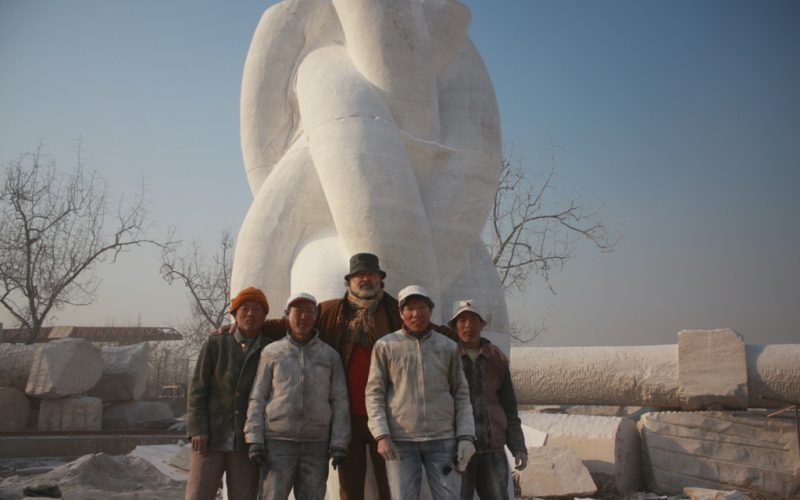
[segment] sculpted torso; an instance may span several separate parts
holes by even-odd
[[[260,286],[275,303],[281,304],[292,290],[307,290],[322,299],[341,295],[349,255],[359,252],[376,253],[388,274],[386,288],[392,294],[409,283],[419,284],[431,291],[446,321],[452,301],[469,296],[490,305],[490,329],[507,332],[507,315],[501,287],[480,235],[491,206],[501,161],[499,120],[493,88],[479,55],[466,36],[470,12],[457,1],[379,0],[287,0],[268,9],[256,30],[245,67],[242,94],[242,140],[245,165],[254,200],[241,229],[236,252],[232,289]]]

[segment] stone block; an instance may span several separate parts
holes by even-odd
[[[52,399],[84,393],[94,387],[100,378],[103,364],[100,348],[85,339],[66,338],[40,345],[34,356],[25,392],[31,396]]]
[[[641,478],[641,443],[636,424],[628,418],[578,415],[550,414],[526,411],[519,413],[522,423],[547,434],[545,447],[556,446],[571,448],[583,462],[597,482],[622,494],[630,493],[638,489]]]
[[[691,500],[748,500],[751,498],[748,495],[740,491],[735,490],[731,491],[726,491],[704,488],[688,487],[684,489],[684,494]]]
[[[29,376],[34,355],[38,347],[34,345],[18,344],[0,344],[0,386],[9,387],[13,387],[24,392],[26,387]]]
[[[718,330],[685,330],[678,333],[678,392],[682,408],[689,410],[716,408],[746,409],[748,405],[748,375],[745,345],[741,337],[735,331],[728,329]]]
[[[749,407],[778,407],[790,403],[800,404],[800,344],[778,344],[774,345],[746,345],[746,352],[748,371],[748,379]]]
[[[129,402],[116,403],[109,406],[103,414],[103,429],[107,430],[122,429],[130,429],[134,430],[145,429],[165,429],[174,424],[174,414],[168,405],[162,402],[140,401],[127,401]]]
[[[510,358],[512,379],[519,404],[596,405],[611,405],[615,406],[644,405],[673,408],[680,407],[678,395],[677,346],[673,345],[653,346],[625,346],[512,348]]]
[[[574,451],[566,447],[554,446],[547,446],[536,448],[528,448],[529,461],[527,467],[519,473],[519,483],[522,497],[577,496],[586,496],[594,494],[597,488],[588,470]]]
[[[102,359],[103,365],[101,378],[88,394],[99,398],[106,402],[138,400],[145,391],[148,372],[148,363],[149,345],[145,342],[136,345],[116,347],[102,347]]]
[[[30,413],[30,404],[26,396],[21,390],[11,387],[0,387],[0,432],[18,432],[26,429]]]
[[[738,490],[754,496],[773,496],[795,498],[800,492],[800,459],[798,451],[798,438],[794,422],[766,418],[763,414],[716,412],[662,412],[644,414],[639,422],[644,448],[644,475],[649,489],[658,493],[670,495],[680,494],[686,486],[722,490]]]
[[[42,400],[39,411],[38,430],[43,431],[95,431],[101,429],[103,410],[101,400],[93,397],[83,396],[81,397],[68,397],[57,399],[46,399]]]

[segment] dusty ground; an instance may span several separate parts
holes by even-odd
[[[115,456],[99,453],[81,457],[74,461],[59,466],[43,474],[26,474],[35,471],[35,463],[0,481],[0,499],[21,499],[23,490],[26,486],[34,484],[58,484],[65,500],[124,500],[158,500],[183,498],[185,483],[170,478],[144,459],[128,455],[124,456]],[[43,464],[39,467],[46,467],[53,464]]]

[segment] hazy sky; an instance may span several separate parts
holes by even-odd
[[[554,280],[555,296],[536,279],[528,292],[510,299],[511,318],[548,326],[538,345],[629,345],[674,343],[679,329],[734,328],[750,343],[800,343],[800,36],[800,3],[793,1],[509,1],[470,0],[473,19],[470,34],[486,62],[497,93],[505,142],[527,157],[531,172],[547,169],[545,144],[557,144],[558,195],[600,210],[614,231],[625,236],[613,254],[601,254],[583,241],[576,246],[576,256]],[[224,227],[237,231],[251,200],[243,170],[239,139],[239,96],[243,64],[252,34],[263,10],[274,2],[159,0],[54,0],[43,2],[0,0],[0,160],[3,166],[44,139],[63,168],[73,166],[72,145],[82,136],[88,164],[107,178],[114,193],[130,192],[138,177],[145,177],[157,236],[174,224],[185,239],[197,239],[211,248]],[[138,248],[99,272],[103,280],[95,305],[59,312],[58,324],[173,325],[186,316],[189,306],[181,285],[169,286],[160,279],[158,251]],[[0,311],[0,320],[11,326],[9,315]]]

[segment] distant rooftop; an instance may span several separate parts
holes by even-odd
[[[125,345],[148,341],[159,341],[182,340],[182,335],[170,327],[114,327],[57,326],[42,328],[39,337],[33,342],[42,343],[62,338],[82,338],[94,342],[114,342],[121,345]],[[29,329],[3,329],[0,333],[0,343],[23,343],[27,341]]]

